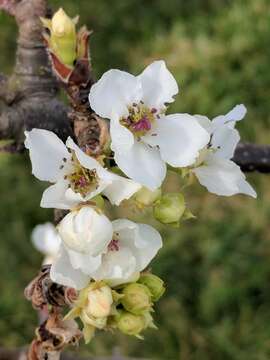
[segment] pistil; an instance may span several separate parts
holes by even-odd
[[[122,118],[120,121],[121,124],[126,127],[131,131],[138,137],[145,135],[149,130],[151,130],[152,125],[158,115],[157,114],[157,109],[153,108],[149,108],[145,106],[143,102],[141,102],[138,104],[134,103],[133,105],[129,107],[129,114],[126,118]]]
[[[112,239],[108,246],[108,250],[111,251],[119,251],[120,247],[119,244],[119,240],[115,239]]]

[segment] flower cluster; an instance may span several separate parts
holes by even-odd
[[[241,193],[256,197],[256,193],[246,180],[239,167],[231,160],[240,137],[234,125],[245,117],[246,109],[243,105],[237,105],[228,114],[216,117],[211,122],[206,116],[185,114],[166,114],[167,108],[179,91],[177,83],[163,61],[154,61],[138,77],[119,70],[108,70],[90,90],[89,99],[90,106],[99,116],[110,120],[110,150],[95,158],[87,154],[70,138],[64,143],[52,132],[41,129],[34,129],[26,132],[25,146],[29,150],[33,173],[38,179],[52,183],[42,195],[41,207],[69,210],[55,229],[51,224],[40,225],[33,231],[33,241],[36,247],[46,255],[46,262],[51,264],[50,276],[53,281],[78,290],[79,296],[67,318],[80,318],[84,325],[84,335],[87,342],[91,339],[96,329],[117,329],[126,334],[140,337],[143,330],[154,326],[151,314],[154,303],[161,297],[165,288],[162,280],[146,270],[149,264],[162,246],[161,236],[152,226],[134,222],[128,219],[118,219],[111,221],[106,213],[105,200],[118,207],[124,200],[127,205],[135,204],[138,208],[152,207],[154,217],[162,223],[177,226],[181,220],[194,217],[187,207],[183,193],[165,193],[161,187],[166,177],[168,167],[190,184],[194,177],[213,194],[228,196]],[[75,32],[75,20],[69,19],[61,9],[50,22],[42,20],[51,31],[50,43],[57,56],[69,65],[75,56],[77,38]]]
[[[80,318],[83,324],[83,332],[86,343],[90,341],[94,334],[96,329],[113,330],[117,329],[126,335],[130,335],[142,338],[141,333],[148,328],[156,328],[151,315],[153,311],[153,305],[163,294],[165,290],[163,281],[158,277],[150,273],[145,273],[138,277],[137,281],[131,282],[119,286],[113,290],[105,281],[93,281],[85,288],[81,292],[71,311],[66,315],[66,319]]]

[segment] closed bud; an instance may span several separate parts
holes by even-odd
[[[69,17],[61,7],[53,16],[52,18],[51,27],[52,35],[59,37],[70,36],[74,36],[76,33],[74,20]]]
[[[86,313],[90,316],[97,318],[101,318],[109,316],[110,313],[113,300],[112,292],[110,287],[106,285],[96,289],[90,290],[87,297],[87,304],[85,308]]]
[[[84,308],[81,312],[80,317],[83,323],[83,324],[95,327],[99,329],[103,329],[106,326],[107,322],[107,317],[102,317],[96,318],[92,316],[89,316],[89,315]]]
[[[119,330],[123,333],[127,335],[135,336],[139,336],[139,335],[144,329],[146,325],[146,321],[144,316],[140,315],[135,315],[128,312],[122,311],[124,312],[121,312],[117,319],[116,323]]]
[[[140,276],[139,283],[143,284],[143,285],[147,286],[151,293],[153,302],[154,301],[158,301],[165,291],[164,281],[157,276],[149,273],[150,274],[143,274]]]
[[[134,314],[142,314],[150,309],[152,304],[151,301],[151,293],[149,289],[145,285],[137,283],[131,283],[124,288],[122,292],[124,296],[121,300],[121,302],[125,309],[130,312]]]
[[[134,195],[134,199],[138,206],[142,208],[146,206],[150,206],[156,201],[160,198],[162,193],[160,188],[157,189],[153,191],[150,190],[145,187],[143,187]]]
[[[186,206],[185,205],[185,200],[182,194],[178,193],[169,193],[164,195],[163,195],[160,200],[158,200],[154,207],[154,217],[159,221],[162,223],[167,224],[177,225],[179,222],[185,211]]]
[[[104,214],[99,214],[96,210],[89,206],[84,206],[78,210],[74,210],[67,214],[61,221],[58,226],[58,230],[62,240],[69,249],[92,256],[100,255],[104,251],[105,251],[113,236],[113,230],[112,225],[108,218]]]
[[[47,38],[49,46],[52,51],[64,64],[69,66],[73,66],[73,63],[76,58],[76,47],[77,41],[76,28],[76,24],[79,18],[77,17],[73,19],[68,16],[61,7],[54,15],[51,20],[41,18],[42,24],[50,30],[50,37]]]

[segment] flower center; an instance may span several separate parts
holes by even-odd
[[[116,239],[112,239],[108,246],[108,250],[111,251],[119,251],[120,247],[119,240]]]
[[[138,137],[145,135],[151,128],[153,123],[158,115],[156,115],[157,113],[157,109],[153,108],[151,109],[144,105],[142,101],[138,104],[134,103],[133,105],[128,107],[129,113],[130,114],[126,117],[121,118],[120,123],[127,128]]]
[[[71,189],[76,193],[80,193],[84,198],[89,192],[91,192],[97,189],[99,181],[98,175],[97,174],[96,169],[92,169],[92,170],[82,167],[75,155],[73,151],[72,154],[72,159],[73,171],[69,174],[64,177],[69,181]]]

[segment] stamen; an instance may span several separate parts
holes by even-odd
[[[96,172],[96,169],[92,169],[92,170],[82,167],[77,158],[76,157],[75,153],[73,153],[72,158],[73,172],[65,177],[65,178],[69,180],[70,186],[73,191],[77,193],[80,193],[83,197],[87,195],[89,193],[97,189],[98,187],[99,179]]]

